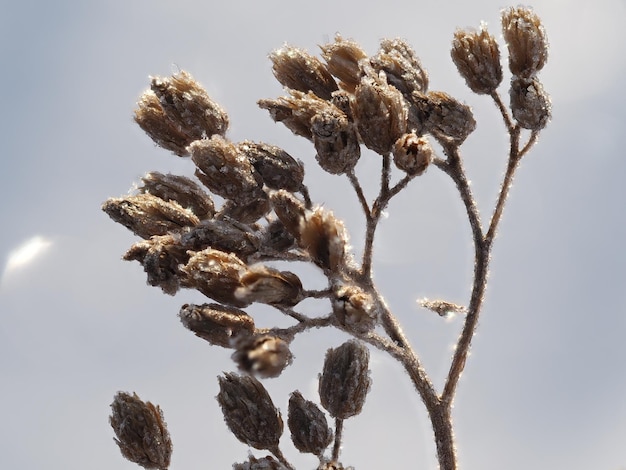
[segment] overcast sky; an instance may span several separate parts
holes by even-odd
[[[198,293],[184,291],[172,298],[147,285],[140,265],[119,259],[136,238],[99,210],[106,197],[121,196],[148,170],[190,175],[192,164],[156,147],[132,121],[132,110],[150,75],[167,75],[181,69],[188,70],[231,115],[230,139],[260,140],[279,145],[304,162],[313,199],[345,218],[356,252],[362,247],[362,223],[356,199],[344,180],[316,169],[312,145],[291,135],[256,106],[256,100],[278,96],[282,90],[272,76],[267,54],[287,41],[317,53],[317,45],[331,41],[337,32],[357,40],[373,55],[382,37],[403,37],[413,45],[430,74],[431,89],[446,91],[473,106],[479,128],[462,150],[484,219],[490,213],[505,163],[506,135],[490,101],[469,92],[450,60],[449,47],[455,27],[478,27],[482,19],[498,38],[501,1],[443,2],[396,1],[220,2],[181,0],[33,1],[3,2],[0,29],[2,110],[0,114],[0,387],[0,468],[65,470],[138,468],[121,458],[108,423],[109,405],[117,390],[132,391],[163,407],[174,444],[172,469],[226,469],[246,459],[248,450],[227,431],[215,399],[218,373],[234,370],[228,351],[209,346],[181,326],[176,314],[183,303],[204,301]],[[624,208],[626,159],[623,147],[626,2],[622,0],[573,1],[547,0],[534,2],[535,11],[543,18],[551,44],[549,61],[540,76],[553,101],[553,119],[519,171],[495,245],[489,288],[477,336],[455,401],[454,416],[461,469],[626,469],[626,347],[626,269]],[[376,240],[375,274],[382,292],[400,318],[437,387],[441,388],[462,319],[447,321],[418,308],[415,299],[443,297],[462,304],[470,297],[471,253],[469,229],[451,182],[433,167],[393,201]],[[372,354],[373,386],[362,415],[346,422],[343,462],[362,470],[387,467],[433,469],[436,462],[432,432],[421,403],[398,366],[381,354]],[[326,348],[342,343],[344,335],[323,330],[298,337],[294,344],[295,362],[280,378],[266,382],[275,402],[285,413],[289,393],[296,388],[316,402],[316,380]],[[378,155],[364,153],[359,173],[365,183],[377,183]],[[298,456],[286,437],[285,452],[302,469],[314,467],[312,458]],[[257,322],[270,326],[277,318],[275,311],[260,309]],[[313,270],[304,283],[320,283]]]

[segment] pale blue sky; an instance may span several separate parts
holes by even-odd
[[[211,347],[182,328],[176,314],[183,303],[203,301],[198,293],[182,292],[173,298],[147,286],[140,265],[119,260],[135,237],[99,210],[106,197],[124,195],[138,178],[150,170],[189,174],[193,165],[155,147],[131,120],[135,101],[148,84],[148,76],[188,70],[230,114],[232,140],[262,140],[282,146],[307,165],[307,179],[313,198],[345,218],[356,251],[360,251],[362,223],[355,198],[343,180],[316,169],[311,144],[293,137],[255,105],[257,99],[278,96],[282,90],[272,77],[267,54],[287,41],[315,52],[316,45],[331,40],[336,32],[355,39],[373,54],[381,37],[404,37],[413,45],[431,76],[431,89],[446,90],[474,107],[479,129],[464,145],[464,156],[484,218],[490,212],[504,165],[505,133],[489,100],[472,94],[457,75],[448,53],[454,28],[479,25],[483,19],[498,38],[501,1],[416,2],[412,1],[220,2],[138,0],[90,2],[3,1],[0,31],[2,109],[0,127],[0,248],[0,468],[64,470],[139,468],[121,458],[107,421],[109,405],[116,390],[133,391],[163,407],[174,442],[172,469],[225,469],[246,459],[247,449],[227,432],[215,399],[218,373],[234,369],[227,351]],[[454,414],[461,469],[548,469],[626,469],[626,347],[626,269],[624,208],[626,168],[623,145],[626,4],[618,0],[582,1],[548,0],[531,2],[544,21],[551,44],[550,59],[541,76],[553,100],[553,120],[519,171],[494,250],[490,285],[473,351],[459,387]],[[460,304],[468,301],[471,251],[468,227],[450,182],[433,167],[392,202],[377,238],[376,278],[392,309],[398,313],[434,381],[440,388],[461,320],[445,321],[416,307],[416,298],[443,296]],[[361,470],[387,467],[430,469],[435,467],[434,443],[423,407],[399,368],[382,355],[373,354],[373,387],[362,415],[346,422],[343,461]],[[285,411],[289,392],[296,388],[312,400],[325,349],[340,344],[344,336],[324,330],[298,338],[294,344],[295,362],[281,377],[267,383],[276,404]],[[40,255],[20,265],[9,262],[12,253],[33,237],[39,237]],[[377,155],[364,154],[359,174],[373,185],[377,179]],[[274,322],[277,314],[265,308],[258,312],[260,324]],[[298,468],[313,468],[312,459],[295,457]],[[288,439],[284,440],[286,455],[296,455]],[[320,282],[313,272],[304,282]]]

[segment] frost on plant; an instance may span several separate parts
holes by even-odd
[[[106,200],[102,208],[113,219],[140,237],[123,258],[141,263],[150,284],[173,296],[183,289],[196,289],[208,298],[207,304],[183,304],[178,315],[184,326],[209,344],[232,350],[233,365],[240,371],[220,375],[218,400],[228,429],[243,443],[258,452],[233,469],[294,469],[281,447],[286,429],[296,449],[314,459],[317,469],[346,469],[340,461],[344,421],[362,412],[373,379],[369,370],[369,348],[377,348],[401,364],[427,409],[434,435],[440,469],[458,468],[451,411],[457,385],[464,368],[482,304],[493,241],[517,166],[551,118],[551,104],[537,73],[547,64],[547,36],[538,16],[528,8],[518,7],[502,11],[502,27],[511,75],[508,107],[498,91],[502,85],[501,47],[483,24],[478,30],[457,30],[452,37],[451,58],[471,91],[492,100],[501,116],[510,142],[507,166],[493,211],[487,219],[477,208],[463,165],[461,147],[478,125],[470,105],[433,86],[414,49],[402,39],[382,39],[379,50],[371,57],[356,42],[338,35],[332,43],[321,45],[321,59],[288,44],[270,54],[274,75],[285,88],[284,96],[258,101],[272,119],[313,144],[318,166],[349,184],[365,219],[364,248],[359,260],[351,253],[346,226],[330,209],[313,203],[302,162],[274,143],[230,140],[227,133],[230,118],[189,73],[183,71],[170,77],[151,79],[151,87],[139,100],[134,119],[157,145],[195,163],[195,174],[183,176],[149,172],[134,195]],[[377,289],[372,276],[373,241],[380,218],[393,197],[430,170],[447,174],[465,209],[474,245],[474,276],[471,295],[464,306],[443,299],[421,300],[421,306],[442,315],[464,313],[464,322],[443,388],[437,391],[397,319]],[[123,392],[115,397],[111,421],[123,456],[147,468],[168,468],[172,447],[160,408]],[[353,338],[327,351],[316,398],[295,390],[290,397],[271,397],[260,379],[275,377],[294,363],[289,345],[301,334],[315,328],[338,328]],[[369,201],[354,170],[363,157],[380,160],[380,184],[376,198]],[[276,261],[310,263],[328,280],[324,289],[310,290],[294,264],[293,271],[277,269]],[[254,304],[267,304],[293,321],[287,328],[255,324]],[[308,316],[297,309],[301,301],[318,298],[321,316]],[[287,409],[287,427],[279,409]],[[392,178],[392,164],[401,176]]]

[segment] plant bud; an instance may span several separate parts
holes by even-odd
[[[235,463],[233,466],[233,470],[292,470],[275,459],[271,456],[267,456],[258,460],[254,456],[250,455],[248,461],[243,463]]]
[[[317,151],[316,159],[322,168],[332,174],[343,174],[353,169],[360,157],[360,147],[353,123],[349,122],[347,116],[333,106],[315,115],[311,121],[311,127],[315,147]]]
[[[188,147],[192,160],[198,168],[196,175],[204,185],[214,193],[219,195],[226,199],[239,200],[249,200],[262,193],[262,179],[245,156],[240,153],[235,145],[222,137],[216,135],[209,139],[197,140]]]
[[[347,235],[343,223],[330,212],[320,207],[312,211],[308,211],[300,222],[300,234],[298,242],[302,248],[306,249],[313,262],[321,268],[332,273],[338,273],[346,265],[346,255]]]
[[[384,71],[389,84],[393,86],[400,91],[403,95],[408,96],[414,91],[424,93],[428,90],[428,76],[426,72],[423,68],[415,52],[407,42],[401,39],[383,39],[381,42],[381,48],[377,55],[369,61],[376,72]]]
[[[545,91],[540,81],[535,78],[528,79],[519,77],[513,77],[511,82],[510,97],[510,103],[513,117],[521,127],[535,131],[539,131],[545,127],[551,118],[551,101],[549,96]]]
[[[355,97],[352,110],[359,134],[364,144],[373,151],[382,155],[388,154],[396,140],[406,132],[407,118],[407,109],[402,94],[395,87],[388,85],[384,79],[370,73],[362,78],[355,91]]]
[[[481,26],[480,32],[457,30],[454,35],[451,52],[452,59],[461,75],[465,80],[469,88],[477,94],[491,94],[497,89],[502,80],[502,71],[499,48],[495,38],[489,34],[485,27]]]
[[[235,255],[210,248],[193,254],[185,266],[180,267],[180,271],[185,275],[180,284],[184,287],[196,289],[208,297],[225,304],[240,307],[247,307],[250,303],[238,298],[235,294],[236,290],[241,287],[240,278],[247,270],[247,266]]]
[[[306,210],[304,204],[292,194],[288,191],[280,190],[271,194],[270,199],[275,213],[288,232],[290,234],[298,240],[300,237],[300,229],[301,221],[305,218]]]
[[[151,194],[168,202],[175,201],[183,207],[190,210],[201,219],[213,217],[215,211],[214,204],[210,196],[196,183],[187,177],[170,174],[166,175],[158,172],[150,172],[141,178],[143,186],[139,187],[139,192]]]
[[[369,350],[360,341],[352,340],[346,342],[337,348],[327,350],[323,371],[319,380],[319,392],[322,406],[335,418],[344,419],[354,416],[360,413],[371,385],[371,380],[369,376]]]
[[[395,165],[401,170],[412,176],[420,175],[425,172],[429,165],[432,161],[434,152],[427,138],[423,136],[419,137],[414,133],[404,135],[395,142],[392,152]]]
[[[464,141],[475,128],[476,124],[470,107],[461,103],[457,100],[444,92],[430,92],[425,95],[414,93],[412,97],[414,104],[419,108],[421,113],[426,116],[425,125],[425,130],[430,133],[438,140],[445,142],[451,142],[457,145],[461,145]]]
[[[184,304],[179,311],[179,317],[184,326],[201,338],[207,340],[210,344],[228,348],[233,348],[238,339],[244,338],[252,335],[255,329],[254,320],[245,312],[236,308],[212,303],[199,305],[189,304]]]
[[[237,221],[244,224],[253,224],[268,213],[271,209],[269,198],[266,192],[262,190],[253,194],[253,199],[226,200],[219,213],[215,216],[221,218],[226,217]]]
[[[273,378],[278,377],[287,366],[291,364],[293,357],[289,349],[288,343],[280,338],[269,335],[263,335],[254,337],[241,341],[237,345],[237,350],[233,353],[232,357],[242,371],[256,375],[262,378]]]
[[[328,425],[326,417],[316,404],[310,401],[304,399],[299,391],[296,391],[291,394],[289,401],[288,414],[288,426],[291,433],[291,438],[295,446],[300,452],[310,453],[320,457],[333,440],[333,434]]]
[[[342,286],[336,292],[332,302],[333,312],[340,325],[350,331],[366,332],[370,330],[375,326],[377,319],[377,311],[374,300],[371,295],[367,293],[357,286]]]
[[[311,92],[323,99],[329,100],[333,91],[336,91],[338,88],[331,74],[323,63],[315,57],[300,49],[286,45],[282,48],[277,50],[270,54],[270,58],[273,64],[273,72],[277,80],[285,87],[303,92]]]
[[[188,262],[189,256],[185,248],[181,246],[178,237],[174,237],[170,235],[154,236],[147,240],[144,240],[131,246],[122,259],[129,261],[135,260],[139,262],[143,267],[147,275],[147,281],[149,285],[160,287],[165,294],[173,295],[180,289],[180,280],[184,275],[180,270],[180,266]]]
[[[525,78],[531,78],[544,67],[548,57],[548,45],[546,33],[540,19],[529,7],[512,7],[502,11],[502,25],[503,35],[508,47],[509,57],[509,68],[513,75]]]
[[[228,373],[218,378],[220,389],[217,399],[221,407],[227,425],[233,434],[243,443],[260,450],[267,449],[274,449],[278,447],[280,437],[283,431],[283,423],[280,413],[274,405],[267,391],[257,379],[251,376]]]
[[[121,198],[110,198],[102,205],[102,209],[110,218],[126,227],[140,237],[147,239],[154,235],[164,235],[171,231],[175,231],[187,226],[195,226],[200,222],[198,218],[191,210],[185,209],[175,201],[167,202],[160,198],[149,194],[141,194],[133,196],[128,196]]]
[[[172,451],[172,442],[161,409],[150,402],[144,402],[134,393],[132,395],[118,391],[111,406],[112,410],[109,420],[116,436],[115,441],[119,447],[123,456],[130,461],[137,464],[146,469],[152,469],[165,470],[169,468]]]
[[[242,287],[238,288],[235,294],[238,298],[248,302],[257,302],[271,305],[292,306],[296,305],[302,298],[302,285],[298,276],[291,272],[287,271],[281,271],[261,265],[256,265],[251,267],[241,276],[240,281]]]
[[[269,188],[277,190],[284,189],[293,192],[300,190],[302,186],[304,175],[304,169],[302,163],[297,161],[285,151],[279,147],[263,143],[258,143],[245,141],[238,144],[238,150],[247,157],[253,166],[261,176],[265,185]]]
[[[180,236],[180,243],[185,249],[195,251],[201,251],[207,248],[214,248],[226,252],[233,253],[242,259],[246,259],[249,256],[257,252],[258,248],[256,242],[251,234],[227,220],[221,219],[211,219],[202,221],[199,225],[183,230]]]
[[[322,50],[322,56],[328,64],[328,68],[333,75],[339,79],[341,88],[351,93],[353,93],[360,81],[361,73],[359,62],[367,57],[367,55],[356,42],[344,39],[337,33],[334,43],[319,46]]]

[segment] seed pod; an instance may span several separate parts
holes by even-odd
[[[535,131],[539,131],[545,127],[551,118],[551,101],[549,96],[545,91],[540,81],[535,78],[528,79],[519,77],[513,77],[511,82],[510,97],[510,102],[512,113],[514,118],[521,127]]]
[[[235,255],[210,248],[192,254],[186,265],[179,268],[184,276],[180,283],[184,287],[196,289],[208,297],[225,304],[237,307],[245,307],[251,303],[238,298],[235,294],[236,290],[241,287],[240,278],[247,270],[247,266]]]
[[[265,185],[269,188],[276,190],[283,189],[293,192],[299,191],[302,186],[304,175],[304,169],[302,163],[297,161],[285,151],[279,147],[263,143],[258,143],[245,141],[238,144],[238,150],[246,156],[257,171],[261,176]]]
[[[336,34],[334,43],[321,45],[322,56],[328,64],[328,68],[333,75],[339,79],[341,88],[351,93],[353,93],[360,81],[361,73],[359,62],[368,56],[355,41],[343,39],[339,34]]]
[[[346,264],[346,255],[347,235],[343,222],[338,219],[330,212],[319,207],[312,211],[308,211],[300,222],[300,226],[298,242],[301,247],[306,249],[313,262],[321,268],[332,273],[337,273],[341,271]]]
[[[233,470],[290,470],[289,468],[278,461],[271,456],[267,456],[258,460],[254,456],[250,455],[248,461],[243,463],[237,463],[233,464]]]
[[[370,72],[363,77],[356,88],[352,112],[362,141],[370,149],[382,155],[388,154],[396,140],[406,132],[407,118],[407,109],[402,94],[394,87],[390,85],[382,78]]]
[[[270,335],[260,335],[237,342],[237,350],[233,353],[232,358],[238,365],[239,369],[245,372],[253,374],[263,378],[273,378],[278,377],[287,366],[291,364],[293,357],[287,342],[280,338]]]
[[[316,159],[321,167],[326,171],[332,174],[343,174],[352,170],[360,158],[360,147],[354,125],[350,122],[345,114],[333,106],[315,115],[311,121],[311,127],[315,147],[317,152]]]
[[[215,216],[221,218],[226,217],[237,221],[244,224],[253,224],[268,213],[271,209],[268,196],[266,192],[262,190],[254,193],[251,199],[226,200],[219,213]]]
[[[234,144],[220,136],[216,135],[209,139],[198,140],[189,145],[192,160],[198,168],[196,175],[204,185],[214,193],[219,195],[226,199],[249,201],[261,196],[262,188],[262,179],[246,157],[240,153]]]
[[[322,406],[335,418],[345,419],[356,415],[360,413],[371,385],[368,368],[369,364],[369,350],[360,341],[352,340],[346,342],[337,348],[327,350],[323,371],[319,380],[319,392]]]
[[[267,225],[263,233],[262,246],[270,250],[281,252],[282,251],[287,251],[294,246],[295,242],[293,235],[289,233],[282,221],[278,220],[274,220]]]
[[[425,93],[428,88],[428,77],[427,73],[423,68],[415,52],[407,42],[401,39],[383,39],[381,42],[380,52],[369,61],[376,72],[384,71],[389,84],[393,86],[400,91],[403,95],[408,96],[414,92],[418,92]]]
[[[221,407],[227,425],[233,434],[243,443],[260,450],[265,449],[276,449],[283,430],[283,423],[280,413],[274,405],[267,391],[257,379],[251,376],[240,375],[232,373],[227,373],[218,378],[220,389],[217,399]]]
[[[270,199],[274,210],[277,216],[286,229],[294,238],[299,239],[300,237],[300,225],[306,214],[306,210],[303,203],[292,194],[284,190],[280,190],[271,194]]]
[[[302,298],[302,285],[298,276],[291,272],[287,271],[281,271],[261,265],[256,265],[251,267],[241,276],[240,281],[242,287],[238,288],[235,295],[242,300],[248,302],[257,302],[271,305],[290,306],[296,305]]]
[[[288,426],[291,433],[291,438],[296,448],[301,452],[310,453],[320,457],[333,440],[333,434],[328,425],[326,417],[316,404],[310,401],[304,399],[302,395],[298,390],[291,394],[289,401],[288,416]]]
[[[332,301],[333,313],[338,322],[346,329],[350,331],[366,332],[374,328],[378,315],[374,300],[371,295],[367,293],[357,286],[348,285],[340,287],[336,292]]]
[[[445,142],[451,142],[457,145],[461,145],[464,141],[475,128],[476,124],[470,107],[461,103],[457,100],[446,93],[442,92],[430,92],[425,95],[414,93],[412,96],[413,103],[419,108],[421,113],[426,116],[425,123],[426,130],[434,136],[437,140]]]
[[[239,258],[244,259],[256,252],[258,249],[256,242],[252,234],[235,225],[230,221],[222,219],[211,219],[202,221],[199,225],[183,230],[180,236],[180,243],[185,249],[195,251],[201,251],[207,248],[212,248],[227,252],[236,254]]]
[[[209,218],[213,216],[215,212],[214,204],[210,196],[196,183],[187,177],[170,174],[165,175],[159,172],[150,172],[141,178],[144,185],[138,188],[140,193],[148,193],[167,201],[175,201],[183,207],[190,210],[199,218]]]
[[[491,94],[497,89],[502,80],[502,71],[499,48],[495,38],[489,34],[485,27],[481,26],[480,32],[457,30],[454,35],[451,52],[452,59],[461,75],[465,80],[469,88],[477,94]]]
[[[502,25],[503,35],[508,47],[509,57],[509,68],[513,75],[525,78],[531,78],[544,67],[548,57],[548,45],[546,33],[540,19],[529,7],[512,7],[502,11]]]
[[[245,312],[236,308],[212,303],[199,305],[187,304],[182,306],[179,313],[179,317],[184,326],[201,338],[207,340],[210,344],[228,348],[234,347],[238,340],[251,336],[255,329],[254,320]]]
[[[102,210],[106,213],[115,221],[123,225],[142,238],[147,239],[154,235],[164,235],[171,231],[175,231],[187,226],[195,226],[200,222],[197,216],[190,210],[184,208],[175,201],[167,202],[160,198],[149,194],[140,194],[133,196],[128,196],[121,198],[109,198],[102,206]]]
[[[166,470],[169,466],[172,452],[172,443],[161,409],[150,402],[143,402],[135,393],[131,394],[118,391],[111,406],[112,410],[109,420],[116,436],[115,441],[119,447],[123,456],[130,461],[135,463],[146,469]]]
[[[131,246],[131,247],[122,258],[131,262],[133,260],[138,261],[143,267],[147,275],[147,281],[149,285],[160,287],[165,294],[173,295],[178,291],[181,286],[181,278],[185,276],[180,270],[180,266],[186,264],[189,259],[189,255],[184,247],[181,246],[178,238],[170,235],[154,236],[147,240],[144,240]]]
[[[434,153],[427,138],[423,136],[419,137],[414,133],[404,135],[395,142],[392,152],[395,165],[401,170],[412,176],[420,175],[425,172],[429,165],[432,161]]]
[[[304,92],[312,92],[321,98],[326,100],[330,99],[332,92],[337,90],[338,88],[332,76],[324,64],[317,58],[300,49],[285,44],[284,47],[275,51],[270,54],[270,58],[273,64],[273,72],[277,80],[284,86],[288,88]]]

